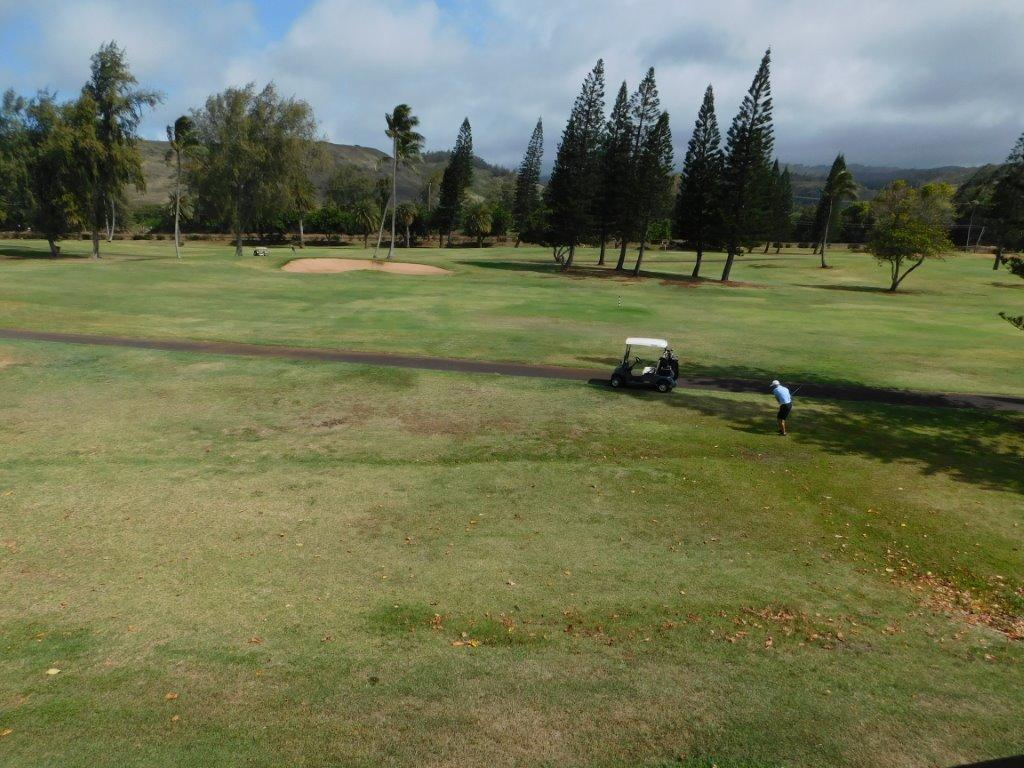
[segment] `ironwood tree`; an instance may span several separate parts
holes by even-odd
[[[769,208],[770,175],[774,143],[770,73],[771,52],[769,48],[764,55],[750,87],[727,134],[722,186],[724,235],[727,253],[721,281],[728,281],[736,257],[742,249],[762,240]]]
[[[473,173],[473,150],[472,129],[467,117],[462,124],[449,160],[441,180],[438,205],[435,211],[435,219],[439,237],[439,248],[441,238],[445,238],[448,246],[452,246],[452,233],[460,218],[467,191],[472,183]]]
[[[628,238],[628,206],[632,165],[632,151],[634,128],[627,85],[625,80],[621,85],[603,133],[600,150],[600,188],[596,198],[597,214],[599,221],[599,265],[604,265],[608,236],[613,235],[620,241]]]
[[[577,97],[561,137],[552,172],[544,197],[547,214],[547,240],[565,269],[571,267],[577,246],[591,236],[595,230],[594,201],[598,186],[601,130],[604,120],[604,63],[599,60],[587,76]]]
[[[709,85],[706,90],[687,149],[680,178],[680,187],[677,195],[673,225],[675,236],[691,243],[696,251],[695,265],[691,275],[694,280],[699,277],[705,248],[720,242],[722,232],[721,189],[724,158],[721,147],[721,137],[715,112],[713,87]]]
[[[97,182],[94,186],[91,213],[92,257],[100,258],[99,232],[100,220],[107,219],[111,236],[116,226],[117,202],[122,199],[125,186],[131,184],[139,191],[145,191],[145,180],[142,170],[141,156],[137,144],[137,131],[145,110],[163,101],[160,92],[138,88],[138,82],[130,70],[125,50],[112,41],[103,45],[91,58],[91,75],[82,92],[90,97],[96,108],[96,135],[99,153],[96,163],[98,174]]]
[[[515,247],[519,247],[521,240],[535,241],[542,225],[542,201],[539,187],[543,149],[543,120],[539,118],[533,131],[523,158],[516,175],[512,208],[512,218],[516,233]]]

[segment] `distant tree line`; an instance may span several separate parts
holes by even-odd
[[[770,51],[766,51],[723,141],[711,86],[706,87],[679,175],[675,174],[670,116],[662,108],[653,67],[632,93],[624,81],[606,115],[604,63],[600,59],[586,77],[559,139],[548,184],[541,184],[544,143],[542,120],[537,121],[518,171],[493,184],[486,195],[473,193],[475,159],[471,121],[464,119],[443,169],[429,177],[414,199],[398,200],[399,166],[420,163],[423,142],[411,106],[402,103],[385,116],[385,134],[391,142],[390,173],[339,166],[319,193],[311,178],[322,163],[313,108],[303,100],[280,95],[272,84],[227,88],[167,127],[167,156],[174,183],[167,204],[134,212],[150,227],[173,233],[177,253],[183,221],[191,231],[230,232],[240,256],[246,234],[285,238],[296,232],[300,248],[309,229],[331,238],[350,235],[381,245],[389,218],[388,259],[396,249],[436,235],[438,246],[452,245],[457,231],[483,246],[490,236],[546,245],[564,270],[573,268],[580,245],[596,246],[600,266],[614,247],[614,270],[640,275],[648,243],[674,239],[697,252],[692,277],[700,278],[706,250],[725,251],[721,280],[729,281],[736,257],[763,244],[765,253],[791,238],[813,244],[825,269],[830,242],[863,243],[889,270],[894,292],[909,274],[952,247],[949,237],[953,216],[969,213],[998,245],[994,266],[1024,272],[1019,259],[1004,254],[1024,246],[1024,136],[981,196],[955,202],[949,185],[893,183],[870,203],[856,201],[859,189],[841,153],[835,158],[816,205],[794,209],[792,177],[775,156]],[[61,102],[47,90],[28,100],[9,90],[0,105],[0,225],[39,232],[56,255],[60,239],[85,230],[92,240],[92,255],[99,259],[102,235],[109,241],[128,216],[127,188],[145,189],[137,132],[145,111],[162,101],[159,93],[141,88],[130,71],[124,50],[111,41],[92,56],[89,77],[76,98]],[[637,246],[635,260],[627,267],[631,244]]]

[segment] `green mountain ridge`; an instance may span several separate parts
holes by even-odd
[[[374,177],[390,177],[390,155],[380,150],[364,146],[335,144],[327,141],[319,143],[321,158],[314,168],[311,178],[319,195],[324,195],[331,177],[340,166],[348,166]],[[169,146],[166,141],[140,140],[139,145],[146,184],[146,191],[139,193],[129,187],[129,202],[138,205],[162,204],[169,201],[173,185],[173,168],[164,160]],[[441,176],[450,154],[445,151],[426,152],[418,162],[400,166],[397,183],[400,200],[421,199],[427,184],[431,183],[435,201]],[[475,173],[469,195],[479,198],[490,197],[503,180],[509,178],[512,172],[499,166],[492,165],[479,158],[474,158]]]

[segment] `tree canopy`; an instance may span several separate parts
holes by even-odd
[[[953,249],[948,233],[953,214],[952,201],[954,187],[944,183],[927,184],[918,189],[899,179],[889,184],[872,202],[875,224],[869,242],[869,249],[880,263],[888,266],[890,273],[890,291],[895,292],[906,277],[928,260],[941,257]]]

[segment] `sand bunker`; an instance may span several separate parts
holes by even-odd
[[[359,270],[368,270],[407,275],[438,275],[451,274],[450,270],[423,264],[392,262],[380,260],[329,258],[301,258],[290,261],[281,268],[285,271],[296,273],[314,274],[338,273]]]

